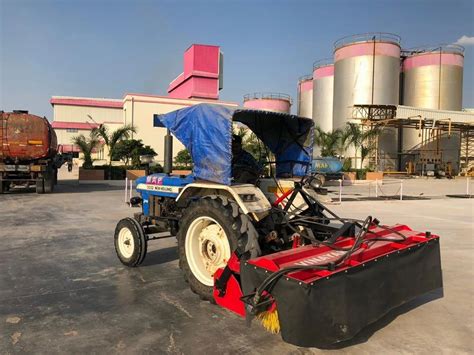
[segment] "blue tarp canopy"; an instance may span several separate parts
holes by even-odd
[[[313,141],[313,123],[311,119],[280,113],[223,106],[210,104],[201,104],[160,115],[154,114],[154,126],[168,128],[175,137],[181,141],[190,153],[194,164],[193,174],[199,179],[230,185],[232,174],[232,121],[240,122],[246,125],[268,148],[276,156],[276,177],[302,176],[310,172]]]

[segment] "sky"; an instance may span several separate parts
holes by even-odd
[[[224,100],[242,102],[243,94],[264,91],[288,93],[295,99],[297,78],[311,73],[313,61],[332,56],[333,42],[347,35],[369,32],[391,32],[401,36],[403,48],[444,43],[461,43],[466,46],[465,57],[463,107],[474,107],[474,0],[372,0],[334,0],[330,1],[282,0],[233,1],[229,0],[182,1],[120,0],[0,0],[0,110],[27,109],[32,113],[52,118],[52,108],[49,102],[52,95],[93,97],[122,98],[125,93],[141,93],[165,95],[169,82],[182,72],[182,57],[185,50],[194,43],[219,45],[224,54],[224,87],[219,97]]]

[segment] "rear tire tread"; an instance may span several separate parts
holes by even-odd
[[[215,303],[213,296],[213,288],[202,284],[193,274],[187,263],[185,245],[186,234],[189,226],[195,218],[206,215],[216,219],[224,220],[226,223],[219,222],[226,232],[232,252],[238,250],[243,255],[242,259],[247,258],[245,251],[249,234],[255,231],[252,223],[248,216],[244,214],[235,201],[229,199],[223,196],[211,195],[192,202],[188,205],[179,223],[178,242],[179,266],[183,272],[184,280],[189,284],[191,291],[198,295],[201,300]]]

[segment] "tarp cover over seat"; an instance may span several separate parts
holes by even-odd
[[[193,173],[195,178],[230,185],[232,176],[232,121],[244,123],[262,141],[275,156],[276,160],[276,177],[303,176],[310,172],[313,141],[313,120],[293,115],[266,111],[253,110],[209,104],[199,104],[162,115],[154,114],[154,126],[168,128],[175,137],[181,141],[190,153],[194,164]]]

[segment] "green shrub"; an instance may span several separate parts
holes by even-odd
[[[157,165],[150,166],[149,170],[149,174],[158,173],[163,173],[163,167],[159,164],[155,164]]]
[[[104,170],[104,176],[106,180],[121,180],[125,179],[127,167],[125,166],[115,166],[104,165],[100,166],[93,166],[93,169],[98,170]]]

